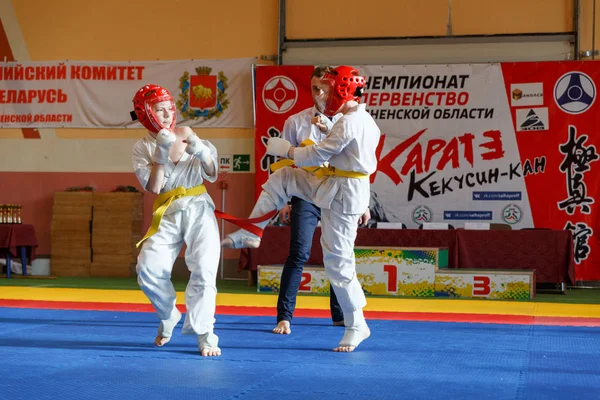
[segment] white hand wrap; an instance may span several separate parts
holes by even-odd
[[[211,159],[211,153],[210,148],[203,143],[196,135],[191,135],[186,139],[187,145],[185,151],[189,154],[194,156],[206,163],[210,163]]]
[[[156,143],[157,145],[153,155],[153,162],[157,164],[165,164],[169,159],[169,150],[170,148],[176,140],[175,134],[166,129],[161,129],[158,133],[156,137]]]
[[[276,137],[273,137],[268,140],[267,149],[267,153],[270,155],[283,157],[288,158],[288,153],[291,147],[291,143],[284,139]]]

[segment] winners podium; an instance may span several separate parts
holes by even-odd
[[[518,300],[529,300],[535,296],[535,270],[462,269],[448,268],[448,248],[359,247],[355,247],[356,270],[358,279],[367,296],[388,296],[432,298],[476,298]],[[323,267],[304,267],[298,293],[317,294],[329,294],[329,282]],[[278,293],[283,265],[259,265],[257,292]]]

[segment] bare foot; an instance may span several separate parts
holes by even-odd
[[[343,320],[341,321],[333,321],[333,326],[344,326],[344,322]]]
[[[219,356],[221,355],[221,350],[218,346],[219,337],[212,332],[209,332],[204,334],[198,335],[198,346],[202,356],[204,357]]]
[[[339,346],[335,348],[332,350],[335,352],[352,352],[355,350],[356,346]]]
[[[159,347],[161,347],[169,342],[171,338],[173,330],[180,320],[182,316],[178,310],[175,310],[175,314],[170,320],[164,321],[159,324],[157,336],[155,338],[154,344]]]
[[[226,236],[221,242],[221,246],[224,248],[236,249],[249,248],[258,248],[261,242],[259,237],[241,229]]]
[[[221,355],[221,351],[220,348],[216,347],[217,348],[208,347],[207,348],[203,348],[201,351],[201,355],[204,357],[216,356],[220,356]]]
[[[354,351],[363,340],[367,339],[370,335],[370,331],[367,325],[365,324],[358,327],[347,327],[345,331],[344,335],[338,346],[332,350],[338,352],[350,352]]]
[[[156,337],[154,343],[156,346],[161,347],[170,341],[171,338],[169,337],[163,337],[159,335],[157,336]]]
[[[256,240],[245,240],[239,244],[234,242],[233,240],[227,237],[220,243],[223,248],[234,249],[252,248],[253,249],[260,247],[260,241]]]
[[[278,322],[277,326],[272,330],[273,333],[280,334],[291,334],[290,322],[285,320],[283,320]]]

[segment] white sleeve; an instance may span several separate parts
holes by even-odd
[[[213,144],[206,140],[201,139],[202,143],[209,147],[211,155],[211,159],[215,172],[213,176],[206,175],[205,169],[201,167],[202,178],[208,182],[213,183],[217,180],[218,176],[219,167],[218,160],[218,154],[216,148]]]
[[[294,122],[291,117],[285,120],[284,126],[282,132],[281,137],[291,143],[291,145],[295,147],[298,146],[297,139],[297,129]]]
[[[143,145],[142,141],[137,141],[133,147],[132,152],[132,166],[135,174],[141,186],[145,190],[149,179],[152,168],[152,157],[149,153],[147,147]]]
[[[347,126],[346,121],[341,121],[335,124],[326,137],[319,143],[313,146],[297,147],[294,150],[294,164],[299,167],[306,166],[316,166],[321,165],[329,160],[333,156],[341,153],[346,146],[354,139],[351,136],[347,134]]]

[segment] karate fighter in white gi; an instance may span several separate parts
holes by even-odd
[[[202,181],[216,182],[217,176],[217,152],[212,144],[197,137],[190,127],[176,127],[176,108],[172,97],[166,89],[155,85],[145,85],[136,94],[133,100],[135,117],[149,131],[149,135],[136,142],[133,148],[132,161],[133,169],[142,187],[149,192],[159,195],[154,205],[153,223],[143,241],[136,268],[139,285],[152,304],[160,320],[155,345],[162,346],[170,340],[173,331],[182,316],[176,307],[176,293],[171,280],[173,264],[184,243],[186,244],[185,260],[191,275],[185,291],[186,316],[182,330],[183,334],[196,334],[199,350],[203,356],[219,356],[218,337],[213,333],[216,304],[216,276],[220,257],[218,225],[214,214],[215,206]]]
[[[375,172],[377,164],[376,150],[380,137],[380,130],[371,116],[359,100],[366,82],[356,69],[348,66],[339,66],[323,77],[322,81],[325,86],[322,97],[324,114],[330,117],[338,113],[344,114],[333,126],[326,137],[319,143],[311,146],[295,147],[282,138],[270,138],[266,153],[291,159],[298,168],[284,167],[271,174],[262,191],[250,217],[256,217],[285,206],[291,196],[297,196],[313,203],[322,209],[322,243],[324,266],[343,312],[345,329],[343,337],[334,351],[351,352],[371,334],[362,311],[367,301],[356,275],[354,252],[354,243],[359,225],[366,225],[370,217],[369,213],[370,187],[369,175]],[[222,246],[228,248],[257,248],[261,238],[245,230],[238,230],[223,239]],[[330,166],[317,168],[327,162]],[[264,228],[265,223],[260,223],[259,227]]]

